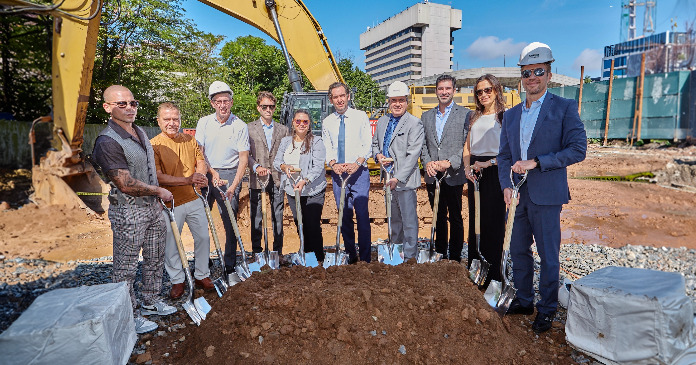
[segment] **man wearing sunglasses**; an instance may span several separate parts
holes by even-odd
[[[95,160],[107,177],[111,186],[108,215],[113,233],[113,262],[112,282],[127,281],[135,318],[135,331],[140,334],[155,330],[158,326],[155,322],[147,320],[142,316],[147,314],[166,315],[176,312],[176,308],[165,304],[159,296],[162,285],[165,245],[166,226],[162,214],[162,208],[158,200],[171,201],[173,197],[171,192],[159,186],[153,148],[144,130],[134,124],[139,104],[128,88],[120,85],[112,85],[105,90],[103,108],[110,116],[107,127],[101,132],[95,142],[93,153]],[[143,258],[142,269],[142,291],[143,303],[140,309],[133,290],[141,249]]]
[[[252,169],[249,185],[250,189],[250,217],[252,222],[251,233],[252,249],[254,253],[262,252],[262,212],[260,203],[262,188],[259,179],[266,180],[271,173],[266,191],[269,195],[272,209],[273,237],[273,251],[278,251],[282,256],[283,240],[283,225],[284,193],[280,188],[280,173],[271,167],[278,151],[279,144],[283,138],[289,135],[288,128],[274,121],[273,117],[276,107],[276,98],[272,93],[265,91],[260,91],[257,98],[257,109],[260,115],[259,119],[248,124],[250,152],[249,157],[249,165]]]
[[[554,60],[551,50],[547,44],[533,42],[523,49],[518,64],[521,68],[522,84],[527,95],[523,103],[517,105],[504,113],[498,159],[499,178],[506,205],[510,205],[512,197],[512,183],[510,179],[510,171],[520,175],[529,172],[526,181],[519,189],[519,200],[515,215],[510,250],[513,263],[513,276],[517,294],[507,313],[531,315],[534,311],[534,263],[531,246],[534,241],[541,260],[539,291],[541,299],[535,304],[538,312],[531,328],[537,333],[548,331],[552,326],[558,303],[559,275],[559,254],[561,237],[560,216],[562,205],[568,203],[570,196],[567,179],[567,166],[584,160],[587,146],[585,127],[579,117],[577,103],[573,100],[562,98],[546,91],[551,77],[551,64]]]
[[[425,132],[425,140],[422,147],[421,160],[426,174],[425,179],[430,204],[433,208],[436,189],[435,178],[447,173],[441,184],[438,214],[436,218],[437,227],[436,231],[435,250],[446,258],[460,262],[464,239],[462,211],[462,201],[463,187],[466,182],[465,170],[462,166],[463,147],[468,133],[467,116],[470,110],[455,103],[453,99],[455,92],[456,80],[452,75],[444,74],[438,77],[436,81],[436,93],[439,103],[437,107],[427,111],[421,117]],[[448,221],[449,223],[449,241],[448,238]]]
[[[409,89],[407,85],[399,80],[390,85],[387,91],[387,95],[390,113],[379,118],[374,136],[372,140],[372,150],[376,160],[391,170],[392,178],[385,183],[392,192],[392,243],[403,244],[405,260],[415,258],[417,253],[418,231],[417,200],[416,189],[421,186],[421,177],[418,167],[418,162],[424,139],[424,130],[420,119],[407,112]],[[384,162],[383,158],[392,158],[394,162]]]
[[[226,272],[230,274],[234,272],[236,261],[237,240],[227,211],[224,207],[223,197],[217,187],[223,190],[231,205],[234,215],[238,216],[239,197],[242,179],[246,169],[249,153],[249,141],[247,124],[230,112],[233,105],[233,92],[225,82],[215,81],[209,86],[209,96],[211,105],[215,112],[200,119],[197,124],[195,137],[199,144],[210,168],[208,175],[208,202],[211,207],[213,202],[217,202],[225,230],[226,238],[224,259]],[[224,185],[222,181],[227,181],[230,185]]]

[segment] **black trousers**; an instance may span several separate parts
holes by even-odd
[[[480,201],[480,250],[482,255],[491,265],[483,287],[487,287],[491,280],[502,281],[501,269],[502,249],[506,218],[506,208],[498,177],[498,167],[494,165],[483,170],[479,183]],[[468,180],[469,224],[468,251],[468,266],[472,265],[471,260],[475,258],[480,259],[476,250],[474,184]],[[471,163],[491,160],[491,156],[471,156]]]
[[[324,261],[325,254],[323,249],[324,243],[321,224],[321,219],[324,203],[325,193],[325,189],[313,196],[300,196],[300,205],[302,212],[302,218],[304,241],[305,245],[304,249],[306,253],[311,252],[315,253],[318,261]],[[299,235],[299,227],[297,217],[295,196],[287,193],[288,205],[290,206]]]
[[[441,184],[440,192],[438,213],[436,222],[435,250],[439,253],[443,254],[443,258],[448,258],[451,260],[461,261],[461,254],[463,247],[463,231],[462,204],[463,185],[449,185],[443,180]],[[432,208],[434,204],[435,190],[435,183],[431,184],[426,184],[426,188],[431,207]],[[448,220],[450,224],[448,241]]]
[[[267,211],[267,222],[268,227],[267,234],[272,234],[273,239],[268,238],[272,243],[272,251],[278,251],[282,256],[283,246],[283,227],[284,191],[274,183],[272,177],[266,187],[266,191],[270,204],[270,211]],[[263,236],[262,229],[262,209],[261,204],[262,200],[261,195],[262,189],[250,189],[250,205],[251,235],[252,252],[258,253],[263,251],[262,240]]]

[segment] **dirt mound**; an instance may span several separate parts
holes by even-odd
[[[334,267],[328,269],[296,267],[257,274],[245,282],[232,287],[224,297],[212,303],[213,309],[200,327],[190,325],[176,334],[157,338],[151,351],[153,362],[189,364],[267,363],[282,364],[309,363],[445,363],[468,364],[502,363],[513,364],[571,363],[559,323],[552,331],[538,338],[528,330],[530,317],[510,316],[501,319],[484,300],[481,292],[471,284],[464,266],[451,262],[420,265],[411,262],[394,267],[376,263]]]
[[[666,164],[665,168],[659,171],[655,175],[658,183],[663,185],[681,188],[691,191],[696,191],[696,160],[688,160],[676,159]]]

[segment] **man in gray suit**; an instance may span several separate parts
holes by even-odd
[[[262,236],[262,223],[260,198],[262,193],[259,177],[266,179],[269,174],[272,174],[265,191],[269,194],[272,209],[273,237],[273,250],[282,254],[283,242],[283,221],[284,199],[283,192],[280,188],[280,176],[278,172],[270,169],[276,156],[281,139],[289,135],[287,127],[273,121],[273,116],[276,106],[276,99],[272,93],[265,91],[260,91],[257,98],[257,109],[260,114],[260,118],[248,124],[250,152],[249,157],[249,165],[254,173],[250,174],[250,217],[252,222],[251,233],[252,248],[254,253],[260,253],[263,249],[261,244]]]
[[[392,177],[386,184],[392,191],[392,223],[391,227],[393,243],[404,245],[404,255],[406,260],[416,257],[417,252],[418,230],[417,203],[416,190],[421,184],[421,178],[418,168],[418,159],[422,148],[424,137],[423,125],[419,119],[407,112],[409,90],[407,85],[399,80],[389,86],[387,94],[389,106],[391,113],[383,116],[378,120],[376,130],[372,140],[372,150],[376,160],[387,166],[393,163],[383,161],[383,158],[390,158],[394,160],[393,164]]]
[[[455,91],[456,79],[450,75],[444,74],[436,79],[436,92],[439,103],[438,107],[427,111],[422,116],[422,120],[425,131],[425,141],[422,147],[421,161],[425,168],[426,175],[425,180],[431,207],[433,206],[435,190],[435,177],[447,172],[448,176],[442,181],[440,194],[435,247],[437,252],[452,260],[461,261],[461,253],[463,245],[462,194],[466,179],[462,163],[463,147],[468,133],[467,116],[470,110],[454,103],[453,99]],[[447,220],[450,224],[450,239],[448,243]]]

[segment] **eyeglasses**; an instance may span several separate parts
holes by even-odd
[[[212,101],[215,105],[219,106],[226,105],[230,105],[232,102],[232,100],[214,100]]]
[[[310,120],[295,119],[294,122],[295,123],[299,125],[300,124],[305,125],[309,125],[310,121]]]
[[[129,102],[127,101],[107,102],[107,104],[113,104],[122,109],[127,107],[129,105],[133,108],[138,108],[139,106],[139,102],[136,100],[134,100]]]
[[[275,109],[276,105],[259,105],[259,108],[260,106],[262,110],[270,109],[273,110]]]
[[[479,96],[483,95],[484,92],[489,95],[493,92],[493,88],[491,87],[487,87],[485,88],[476,90],[475,92],[477,96]]]
[[[531,77],[532,73],[533,72],[535,76],[540,77],[545,75],[546,71],[544,68],[537,68],[533,70],[522,70],[521,73],[522,78],[527,78]]]

